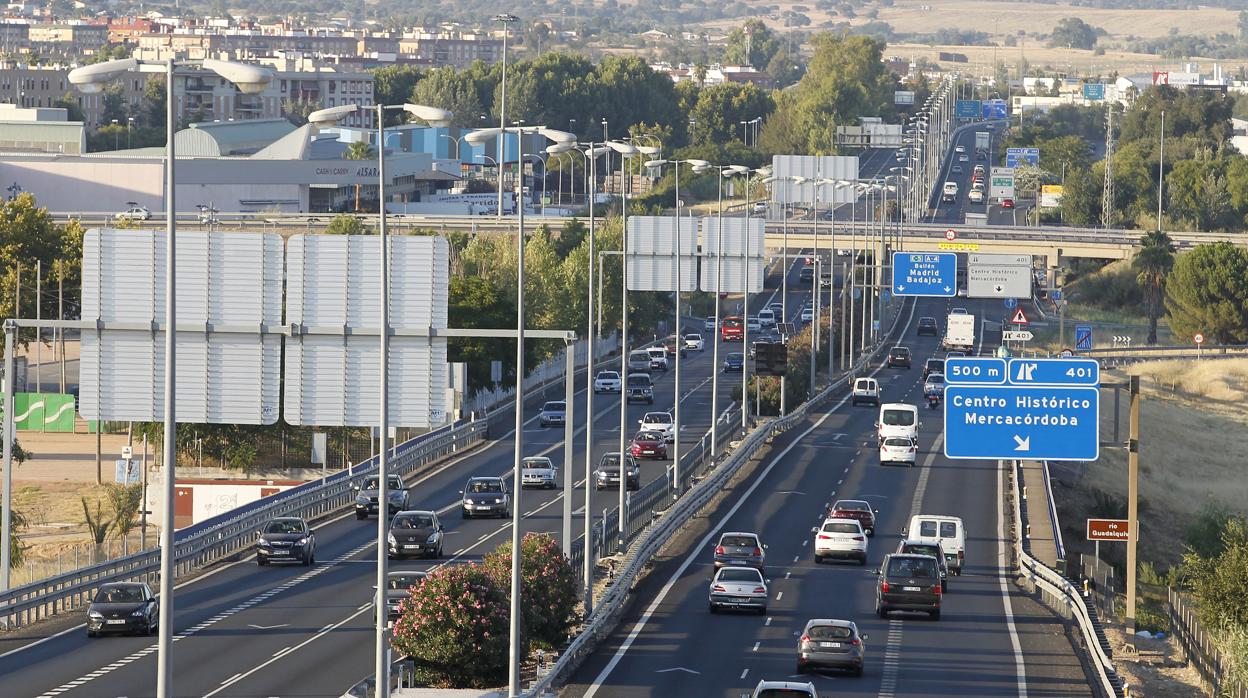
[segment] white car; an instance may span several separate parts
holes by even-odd
[[[957,145],[955,148],[955,153],[960,154],[962,154],[966,152],[966,150],[965,146],[961,145]]]
[[[879,396],[879,385],[877,380],[873,378],[858,378],[855,381],[851,395],[851,404],[856,406],[861,402],[877,405],[880,405]]]
[[[967,308],[962,307],[955,307],[951,309],[949,315],[964,315],[968,314]]]
[[[621,380],[618,371],[601,371],[595,376],[594,387],[594,393],[619,393],[621,390]]]
[[[700,334],[686,334],[684,337],[684,343],[687,350],[704,351],[704,340]]]
[[[965,154],[961,154],[958,158],[959,163],[960,162],[968,162],[969,160],[969,156]]]
[[[132,206],[126,210],[115,214],[114,220],[148,220],[152,217],[150,210],[142,206]]]
[[[777,322],[776,317],[776,313],[770,308],[760,310],[757,317],[760,327],[768,327],[775,326]]]
[[[917,445],[913,439],[902,437],[888,437],[881,441],[879,452],[880,464],[883,465],[891,463],[902,464],[913,467],[916,463],[917,453]]]
[[[669,367],[666,349],[663,347],[649,347],[646,351],[650,358],[650,363],[649,368],[652,370],[658,370],[667,371]]]
[[[810,323],[813,319],[813,308],[807,306],[803,307],[800,313],[800,318],[801,322],[806,323]]]
[[[782,696],[786,698],[820,698],[813,683],[805,682],[760,680],[749,698],[772,698],[776,696]]]
[[[925,399],[933,395],[943,400],[946,384],[944,375],[939,373],[930,373],[926,379],[923,386],[923,394]]]
[[[753,204],[753,212],[756,214],[764,214],[767,212],[768,206],[767,202],[763,201],[758,201]]]
[[[824,521],[816,536],[814,548],[815,563],[822,563],[825,558],[845,558],[856,559],[860,565],[865,565],[868,554],[868,541],[860,522],[852,518],[829,518]]]
[[[716,321],[714,316],[707,316],[704,320],[704,331],[709,333],[710,332],[714,332],[716,328]]]
[[[746,329],[750,334],[761,332],[762,326],[758,316],[749,316],[747,319]]]
[[[638,422],[640,429],[644,431],[649,431],[658,432],[663,434],[666,442],[670,443],[674,442],[675,432],[675,427],[672,415],[667,412],[655,411],[653,412],[647,412]]]
[[[756,610],[759,614],[766,614],[769,597],[768,583],[759,570],[751,567],[723,567],[715,575],[711,582],[708,601],[709,612],[715,613],[722,609]]]
[[[547,489],[555,489],[557,486],[558,470],[549,458],[537,456],[523,458],[521,469],[521,487],[541,487]]]

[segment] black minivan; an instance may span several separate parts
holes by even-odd
[[[887,367],[902,367],[907,369],[911,368],[912,360],[909,348],[902,346],[897,346],[890,349],[888,355],[886,362]]]
[[[911,611],[928,613],[933,620],[939,620],[943,594],[938,565],[935,558],[927,555],[893,553],[886,555],[878,572],[876,595],[876,614],[884,619],[890,611]]]

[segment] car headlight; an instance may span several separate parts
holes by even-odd
[[[104,618],[100,612],[93,610],[89,611],[89,617],[93,619],[101,620]]]
[[[309,538],[305,536],[297,541],[297,544],[301,546],[305,545],[309,542]]]
[[[397,546],[397,540],[393,533],[388,533],[387,540],[389,544]]]
[[[427,538],[426,543],[430,545],[435,544],[438,540],[441,534],[435,532]]]
[[[270,545],[270,543],[267,539],[261,538],[260,538],[258,542],[259,546],[264,546],[266,547]]]
[[[503,503],[503,499],[501,497],[497,497],[493,500],[495,504],[499,504]]]
[[[134,611],[129,615],[132,617],[140,617],[144,615],[144,612],[141,608]]]
[[[368,498],[363,495],[358,495],[355,500],[357,504],[368,504]]]

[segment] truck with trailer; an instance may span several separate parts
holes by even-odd
[[[975,315],[963,313],[950,313],[947,318],[945,333],[941,343],[942,349],[946,351],[956,351],[970,352],[974,350],[975,342]]]

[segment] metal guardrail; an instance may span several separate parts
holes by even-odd
[[[1049,465],[1048,461],[1042,461],[1043,475],[1047,505],[1047,510],[1050,520],[1056,552],[1057,562],[1059,569],[1066,569],[1066,552],[1062,536],[1060,522],[1056,508],[1051,481]]]
[[[1196,616],[1195,610],[1183,596],[1172,588],[1168,588],[1168,601],[1167,606],[1172,631],[1187,655],[1189,661],[1196,669],[1209,691],[1209,695],[1218,696],[1222,698],[1248,698],[1248,686],[1237,684],[1230,684],[1225,678],[1227,661],[1209,633],[1205,630]]]
[[[176,532],[173,555],[175,578],[250,548],[254,541],[257,527],[271,518],[281,516],[300,516],[307,519],[321,518],[350,505],[354,500],[352,485],[376,470],[378,461],[376,457],[364,463],[243,506]],[[155,581],[159,572],[160,550],[155,548],[51,577],[0,593],[0,626],[12,629],[61,613],[74,610],[89,602],[95,590],[104,583],[136,580]],[[391,463],[394,472],[403,475],[421,471],[444,457],[458,452],[485,439],[489,422],[477,420],[452,425],[421,435],[395,447]]]
[[[747,434],[731,455],[718,464],[712,463],[710,473],[694,485],[647,528],[642,525],[624,560],[624,565],[595,607],[581,631],[542,677],[521,694],[527,698],[537,698],[549,695],[548,690],[583,657],[592,651],[595,643],[611,631],[634,583],[653,555],[713,497],[720,492],[723,484],[731,477],[775,436],[783,433],[807,417],[811,409],[819,406],[848,387],[858,372],[871,364],[890,343],[901,322],[902,313],[900,308],[891,327],[882,340],[852,368],[786,416],[764,422]]]
[[[1012,545],[1019,572],[1030,589],[1040,591],[1042,599],[1055,610],[1068,618],[1072,618],[1078,627],[1097,679],[1092,686],[1102,698],[1123,698],[1123,683],[1112,664],[1112,650],[1099,625],[1099,616],[1086,603],[1079,589],[1069,580],[1031,556],[1023,538],[1024,506],[1019,484],[1022,478],[1019,461],[1007,461],[1013,464],[1010,468],[1012,514],[1014,523]]]
[[[1079,356],[1098,359],[1107,358],[1139,358],[1144,359],[1179,358],[1219,358],[1235,356],[1248,356],[1248,345],[1171,345],[1167,346],[1142,346],[1092,349],[1078,352]]]

